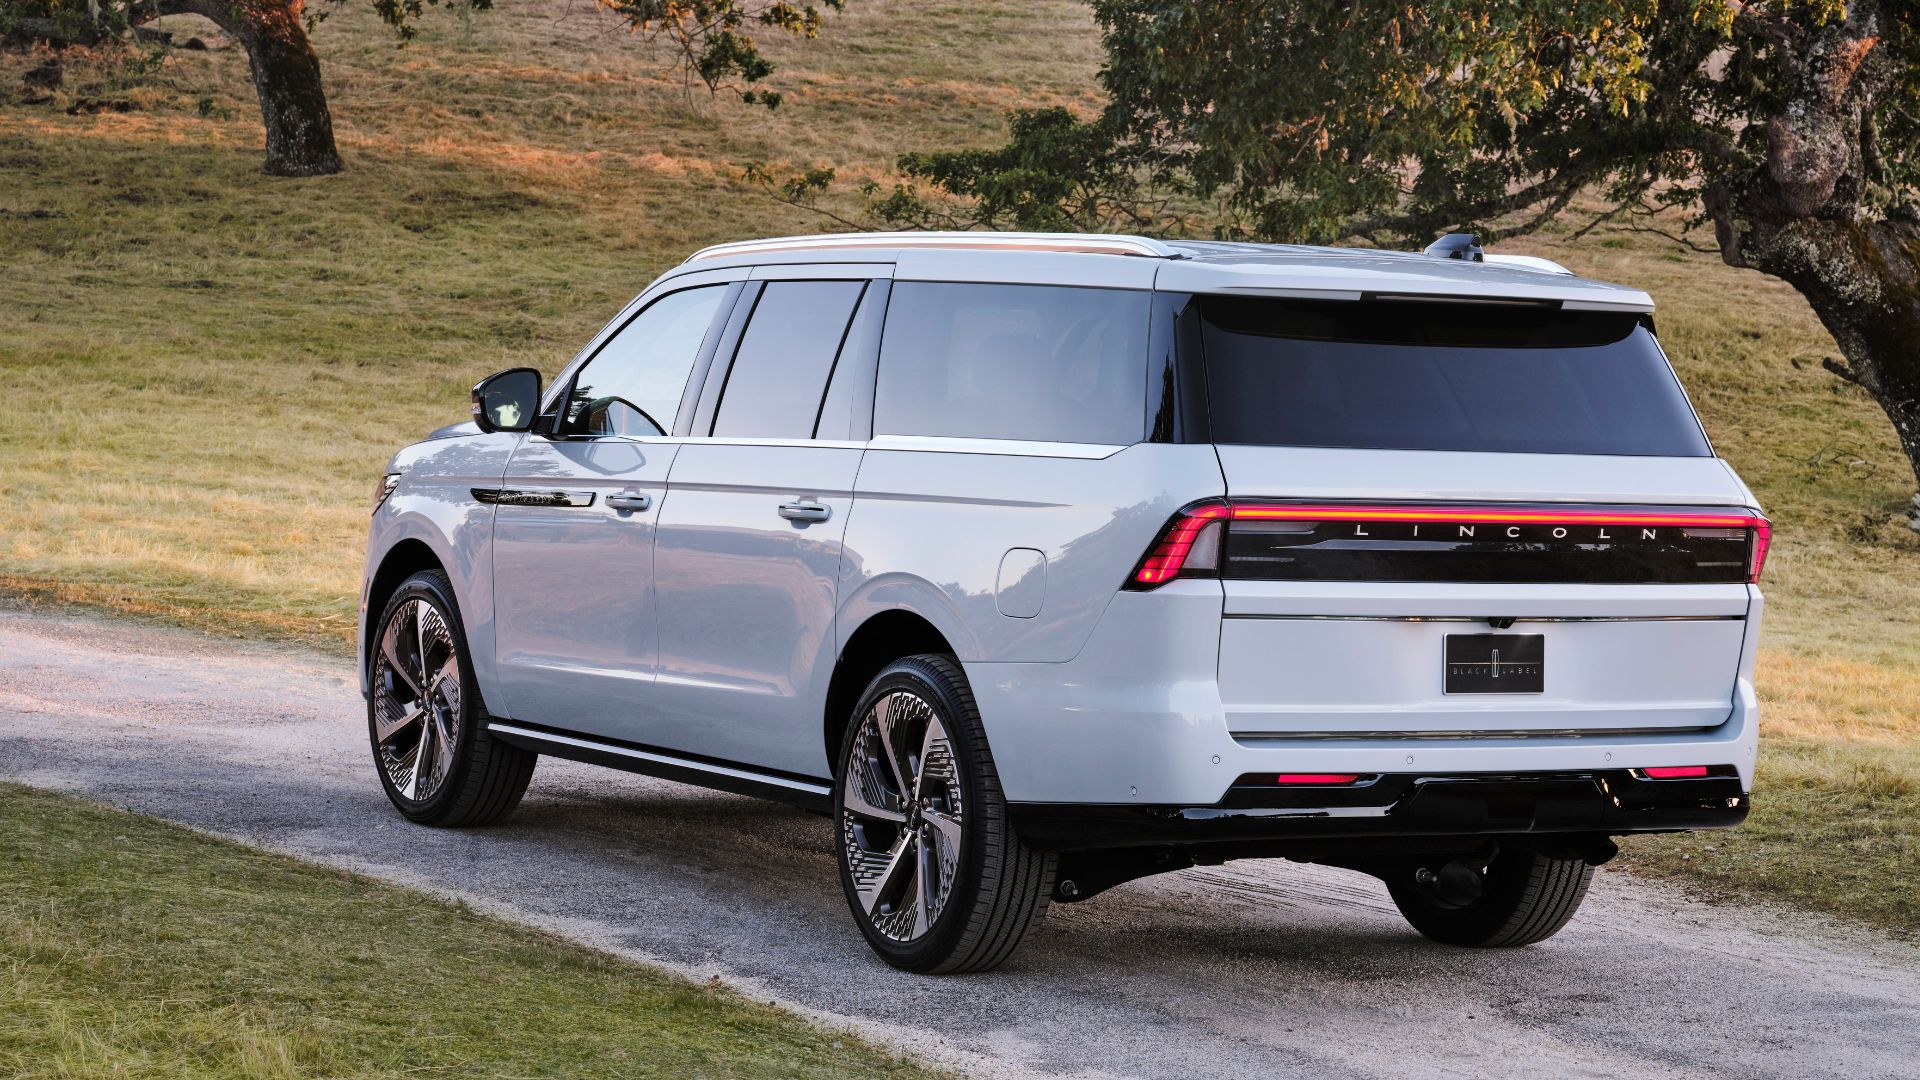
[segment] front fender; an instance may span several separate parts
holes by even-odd
[[[494,602],[491,567],[493,506],[474,499],[472,489],[497,486],[520,436],[508,432],[441,439],[408,447],[396,456],[388,471],[401,473],[399,485],[373,516],[361,589],[358,643],[363,694],[367,689],[371,623],[381,613],[372,609],[371,587],[395,550],[414,541],[426,547],[450,580],[459,606],[471,661],[483,695],[495,682]]]

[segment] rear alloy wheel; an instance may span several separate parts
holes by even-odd
[[[909,971],[939,973],[986,970],[1003,963],[1044,908],[1052,887],[1054,856],[1028,849],[1012,831],[997,776],[964,675],[950,657],[926,655],[898,660],[875,678],[855,711],[839,757],[834,812],[843,885],[855,918],[874,950],[889,963]]]
[[[1571,919],[1586,895],[1594,870],[1584,860],[1553,858],[1520,849],[1502,848],[1483,867],[1458,861],[1406,867],[1384,877],[1394,902],[1411,925],[1424,936],[1443,943],[1469,947],[1516,947],[1535,943],[1553,936]]]
[[[485,824],[510,812],[522,797],[538,757],[533,753],[498,741],[484,730],[484,713],[465,649],[464,632],[449,581],[439,571],[424,571],[404,581],[385,608],[374,643],[368,713],[373,753],[387,796],[405,817],[422,824],[460,826]]]

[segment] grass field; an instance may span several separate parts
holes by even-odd
[[[922,1077],[929,1072],[841,1033],[813,1027],[782,1010],[616,959],[413,892],[253,850],[136,815],[0,784],[0,1074],[12,1077],[394,1077],[416,1075],[530,1077]]]
[[[258,119],[240,52],[177,53],[131,89],[112,63],[74,66],[66,96],[41,107],[18,104],[11,89],[30,58],[0,55],[0,251],[9,278],[0,296],[0,383],[15,406],[0,415],[0,586],[18,593],[162,616],[215,632],[272,635],[347,648],[369,488],[393,448],[463,414],[464,388],[489,371],[524,362],[552,371],[650,276],[704,242],[820,227],[739,180],[742,163],[838,164],[852,181],[881,176],[895,152],[991,143],[1012,105],[1095,106],[1099,46],[1084,7],[1070,2],[860,0],[815,43],[776,45],[787,105],[772,115],[693,94],[586,3],[507,0],[463,43],[454,20],[429,18],[422,38],[400,51],[367,14],[346,6],[316,32],[348,171],[335,178],[289,181],[261,176]],[[1628,864],[1709,884],[1715,893],[1774,895],[1912,930],[1920,921],[1920,539],[1896,520],[1914,485],[1885,419],[1861,393],[1819,369],[1833,345],[1790,288],[1647,234],[1602,230],[1575,244],[1564,227],[1507,248],[1550,255],[1582,272],[1648,287],[1660,304],[1660,330],[1717,446],[1759,492],[1777,522],[1760,690],[1767,711],[1760,794],[1751,826],[1727,835],[1635,841]],[[69,117],[61,105],[75,95],[126,97],[134,111]]]

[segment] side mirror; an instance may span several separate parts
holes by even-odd
[[[472,412],[474,421],[483,433],[499,431],[522,432],[530,429],[539,411],[542,381],[540,373],[533,368],[516,368],[499,372],[478,383],[472,390]]]

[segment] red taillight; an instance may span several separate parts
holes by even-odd
[[[1755,513],[1707,513],[1615,511],[1603,509],[1561,509],[1412,505],[1340,505],[1250,502],[1207,502],[1190,506],[1176,515],[1134,572],[1128,587],[1147,590],[1182,576],[1211,576],[1218,568],[1224,539],[1219,532],[1232,522],[1245,521],[1458,523],[1508,525],[1589,525],[1651,528],[1716,529],[1746,529],[1749,536],[1749,582],[1758,582],[1770,545],[1770,521]],[[1197,545],[1214,556],[1203,565],[1193,556]],[[1199,543],[1209,526],[1219,523],[1206,544]]]
[[[1751,544],[1750,583],[1758,583],[1767,557],[1770,541],[1770,522],[1766,518],[1755,515],[1746,519],[1746,523],[1751,530]]]
[[[1706,778],[1709,774],[1708,766],[1690,766],[1648,767],[1639,770],[1646,778],[1660,780]]]
[[[1767,520],[1752,514],[1737,514],[1616,512],[1607,510],[1503,509],[1490,507],[1387,505],[1369,506],[1241,503],[1231,506],[1231,517],[1236,520],[1289,520],[1459,522],[1498,524],[1580,524],[1651,527],[1757,527]]]
[[[1275,782],[1281,786],[1338,786],[1354,784],[1362,778],[1360,774],[1314,773],[1287,773],[1276,775]]]
[[[1132,582],[1136,587],[1153,587],[1171,580],[1189,570],[1188,563],[1196,542],[1207,526],[1228,516],[1230,509],[1226,504],[1206,503],[1187,508],[1174,518],[1135,571]]]

